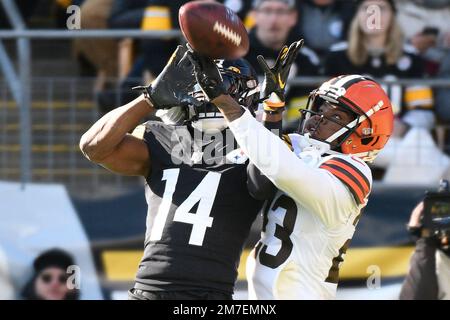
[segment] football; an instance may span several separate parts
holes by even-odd
[[[249,49],[249,40],[247,30],[238,16],[230,9],[220,3],[204,0],[190,2],[182,6],[179,11],[179,22],[182,33],[188,42],[195,51],[214,59],[237,59],[246,55]]]

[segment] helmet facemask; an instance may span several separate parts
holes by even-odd
[[[331,150],[341,152],[341,145],[355,132],[358,124],[359,115],[345,105],[338,101],[318,94],[317,89],[310,94],[306,108],[301,110],[300,111],[302,115],[299,127],[299,134],[312,136],[311,131],[314,132],[319,129],[325,120],[329,121],[337,125],[340,128],[336,130],[331,135],[326,138],[310,137],[316,140],[329,144]],[[318,109],[324,104],[325,104],[351,115],[351,119],[350,122],[346,123],[321,113]],[[316,121],[312,127],[311,118],[316,116]]]
[[[228,93],[238,104],[247,109],[254,115],[257,109],[259,100],[259,89],[257,80],[253,77],[240,74],[240,70],[236,67],[231,66],[227,68],[219,67],[223,80],[223,81]],[[204,132],[220,131],[224,130],[227,126],[225,119],[217,107],[213,103],[209,102],[198,84],[194,88],[193,97],[202,102],[204,102],[199,106],[189,106],[189,115],[188,120],[194,128]]]

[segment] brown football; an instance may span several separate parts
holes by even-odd
[[[179,11],[179,22],[181,30],[188,42],[195,51],[214,59],[237,59],[246,55],[249,49],[249,40],[247,31],[241,20],[232,10],[221,4],[216,2],[204,0],[190,2],[182,6]]]

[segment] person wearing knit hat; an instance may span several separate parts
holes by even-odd
[[[39,255],[33,262],[34,274],[31,279],[27,284],[22,292],[23,298],[27,300],[77,300],[79,296],[79,289],[69,289],[67,283],[69,274],[67,272],[68,267],[74,265],[75,263],[72,257],[66,252],[62,250],[54,248],[46,251]]]

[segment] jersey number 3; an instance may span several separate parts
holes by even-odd
[[[193,225],[189,241],[190,245],[202,246],[207,228],[212,227],[213,219],[210,215],[213,204],[218,188],[221,176],[218,172],[208,172],[201,182],[183,203],[179,205],[173,217],[173,221],[180,222]],[[164,227],[168,216],[179,175],[181,169],[164,169],[162,180],[166,182],[163,198],[154,221],[150,235],[150,241],[156,241],[161,240]],[[196,213],[189,212],[198,202],[198,208]]]
[[[264,232],[269,232],[269,228],[274,234],[272,235],[281,241],[281,247],[275,255],[270,253],[268,245],[263,245],[259,254],[259,259],[261,264],[273,269],[277,268],[285,262],[292,252],[293,246],[290,236],[293,232],[297,216],[297,207],[295,201],[283,194],[277,198],[271,207],[267,206],[268,211],[265,212],[265,219],[263,229]],[[285,214],[281,225],[275,223],[275,216],[280,214]]]

